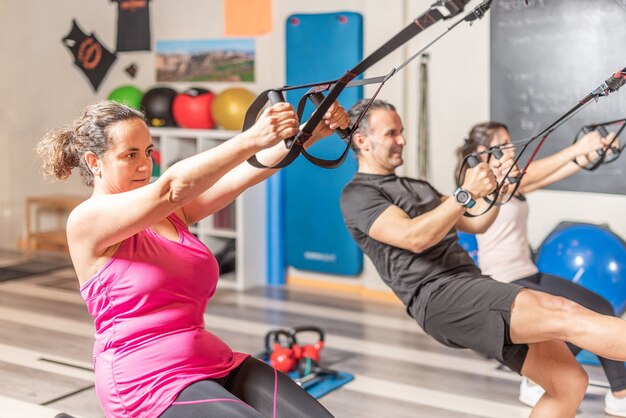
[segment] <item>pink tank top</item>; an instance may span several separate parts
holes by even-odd
[[[171,404],[182,389],[198,380],[223,377],[243,362],[248,355],[234,352],[222,341],[204,328],[203,315],[208,301],[215,291],[218,277],[217,262],[207,247],[189,232],[187,226],[174,214],[168,217],[179,233],[179,241],[171,241],[147,229],[125,240],[111,259],[81,287],[80,291],[95,322],[94,364],[96,393],[107,417],[157,417]]]

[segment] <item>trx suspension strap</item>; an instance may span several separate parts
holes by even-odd
[[[626,83],[626,66],[605,80],[602,84],[582,99],[573,107],[537,135],[525,141],[519,142],[516,144],[524,144],[521,150],[517,155],[513,164],[504,177],[496,187],[493,200],[485,199],[490,205],[481,213],[472,215],[466,212],[466,216],[472,217],[479,216],[485,213],[495,205],[501,189],[507,181],[511,184],[515,184],[515,187],[509,198],[515,194],[527,169],[550,134],[560,127],[564,123],[588,105],[594,101],[598,101],[600,97],[608,96],[611,93],[615,92]],[[480,155],[485,154],[491,155],[499,159],[502,155],[502,149],[512,146],[514,144],[509,144],[505,146],[499,146],[493,147],[483,152],[471,154],[465,157],[463,161],[460,173],[464,170],[466,164],[470,167],[474,167],[480,163]],[[523,168],[517,178],[513,178],[510,174],[530,144],[541,137],[541,139]]]
[[[586,165],[581,165],[573,158],[573,162],[583,169],[590,171],[594,171],[601,166],[613,162],[619,158],[625,145],[619,146],[615,144],[626,126],[626,119],[619,119],[612,121],[588,125],[582,127],[573,142],[574,144],[586,134],[593,131],[597,131],[602,137],[607,137],[609,133],[606,126],[617,125],[622,125],[617,131],[613,139],[601,149],[597,149],[596,151],[598,158]]]
[[[285,100],[282,92],[302,88],[311,88],[302,98],[298,106],[298,116],[301,117],[307,99],[311,100],[317,107],[303,128],[293,137],[285,140],[285,144],[289,151],[283,160],[273,166],[269,167],[261,164],[254,155],[247,161],[252,165],[258,168],[282,168],[287,166],[301,154],[318,166],[325,168],[336,168],[346,159],[350,146],[352,133],[386,81],[429,47],[463,21],[472,22],[483,17],[490,7],[492,0],[485,0],[471,12],[453,25],[445,32],[397,68],[392,69],[387,75],[361,80],[354,80],[359,75],[417,35],[440,20],[449,19],[458,15],[471,0],[439,0],[434,3],[428,11],[418,17],[414,21],[337,80],[266,90],[259,95],[248,109],[244,122],[243,131],[255,124],[258,115],[268,101],[271,105]],[[337,133],[347,144],[345,150],[337,160],[324,160],[312,156],[304,150],[304,145],[311,136],[314,129],[322,120],[324,115],[335,101],[344,88],[377,83],[379,87],[353,127],[349,129],[338,129]],[[329,94],[325,96],[321,93],[327,90]]]

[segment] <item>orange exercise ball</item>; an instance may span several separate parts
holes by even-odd
[[[212,113],[214,121],[223,129],[230,130],[242,130],[246,112],[257,96],[247,89],[241,88],[229,88],[219,93],[213,100],[212,107]]]

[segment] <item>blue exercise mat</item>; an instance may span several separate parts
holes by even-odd
[[[327,394],[353,380],[354,376],[349,373],[340,371],[335,375],[331,375],[321,376],[319,380],[304,389],[310,394],[310,395],[317,399]],[[287,374],[294,380],[299,377],[298,372],[291,372]]]
[[[284,216],[285,239],[284,243],[286,263],[298,269],[341,275],[359,275],[362,269],[363,256],[344,225],[339,202],[341,190],[358,169],[352,150],[343,165],[331,170],[318,168],[302,157],[283,170]],[[286,23],[286,73],[288,85],[293,85],[337,79],[362,59],[362,15],[355,13],[296,14],[288,17]],[[308,150],[311,154],[324,159],[337,159],[346,145],[336,134],[317,143]],[[339,98],[340,103],[347,109],[363,96],[362,87],[344,89]],[[306,88],[287,92],[287,100],[295,107]],[[303,117],[308,118],[314,107],[309,103]],[[269,207],[270,211],[280,210],[280,207]],[[280,253],[276,252],[269,257],[280,257]]]
[[[355,376],[350,373],[341,371],[337,371],[336,375],[328,375],[322,376],[309,384],[305,384],[303,387],[310,395],[317,399],[327,394],[353,380]],[[269,364],[269,360],[267,350],[253,355],[257,358]],[[287,373],[287,375],[294,380],[298,379],[300,376],[298,371],[295,370]]]

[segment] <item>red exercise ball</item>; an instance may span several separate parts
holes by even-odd
[[[172,106],[173,115],[176,122],[181,128],[202,129],[212,129],[215,125],[211,110],[213,100],[215,96],[211,91],[200,88],[192,88],[180,94],[174,98]]]

